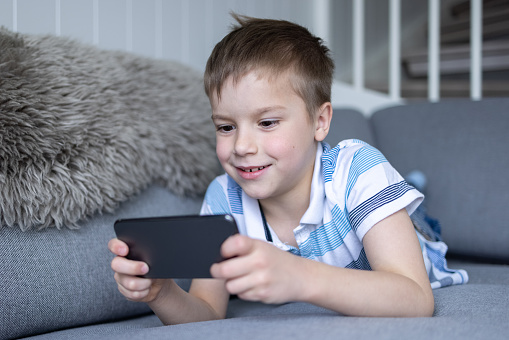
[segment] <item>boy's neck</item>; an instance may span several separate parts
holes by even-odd
[[[309,207],[310,202],[312,178],[313,172],[311,172],[311,176],[307,179],[306,183],[302,183],[302,189],[293,194],[286,195],[282,197],[264,199],[259,201],[267,222],[276,233],[282,242],[296,246],[295,238],[293,234],[293,230],[298,227],[303,216]]]
[[[290,202],[287,200],[276,200],[272,199],[262,200],[260,202],[266,217],[271,220],[295,220],[299,221],[295,226],[296,227],[304,214],[309,206],[310,200],[309,195],[307,197],[294,200]]]
[[[260,202],[266,220],[281,242],[292,246],[298,248],[298,247],[293,230],[301,223],[299,222],[309,206],[309,195],[306,200],[302,200],[298,202],[289,203],[285,201],[269,202]]]

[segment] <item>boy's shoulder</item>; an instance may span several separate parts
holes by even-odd
[[[378,149],[363,141],[358,139],[350,139],[342,141],[332,148],[327,143],[323,143],[322,163],[332,163],[336,164],[338,160],[344,162],[350,162],[354,161],[361,162],[368,161],[372,157],[386,159]]]
[[[369,144],[361,140],[357,139],[347,139],[339,142],[336,146],[332,147],[327,144],[328,143],[323,143],[324,147],[323,146],[324,155],[330,153],[330,152],[338,154],[341,150],[343,153],[354,152],[360,149],[366,149],[375,148]]]
[[[369,167],[388,161],[378,149],[363,141],[358,139],[349,139],[342,141],[332,148],[325,143],[322,157],[322,161],[324,180],[326,182],[332,181],[336,176],[348,176],[349,173],[355,173],[359,171],[363,172],[363,168]]]

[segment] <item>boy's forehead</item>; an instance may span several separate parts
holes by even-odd
[[[231,75],[222,83],[220,91],[213,91],[213,95],[211,97],[211,104],[216,105],[221,101],[223,93],[227,90],[238,91],[240,86],[246,86],[247,83],[252,85],[255,81],[259,87],[266,87],[272,90],[290,90],[297,94],[292,85],[291,78],[287,71],[277,74],[264,69],[257,69],[238,75]]]
[[[278,77],[268,73],[249,72],[237,79],[230,77],[224,82],[220,92],[216,91],[212,91],[210,98],[213,120],[220,120],[233,115],[251,115],[256,116],[275,111],[283,112],[291,109],[291,112],[300,111],[299,107],[308,115],[306,103],[292,85],[291,78],[288,74],[280,74]]]

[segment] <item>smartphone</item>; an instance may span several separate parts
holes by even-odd
[[[220,253],[220,248],[225,239],[239,232],[234,219],[231,215],[209,215],[203,216],[198,215],[184,216],[175,216],[144,218],[124,219],[117,220],[113,226],[118,239],[126,243],[129,247],[128,259],[147,262],[150,271],[142,277],[153,278],[210,278],[210,268],[213,264],[224,260]]]

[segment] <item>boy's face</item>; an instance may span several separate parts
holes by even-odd
[[[265,77],[257,77],[256,73],[250,72],[236,83],[229,79],[222,88],[220,101],[216,96],[211,99],[213,118],[217,131],[216,135],[217,139],[216,150],[218,158],[224,169],[242,188],[250,197],[261,200],[303,197],[298,195],[309,194],[317,146],[317,142],[325,137],[317,132],[317,120],[311,122],[303,99],[294,92],[286,76],[282,76],[269,80]]]

